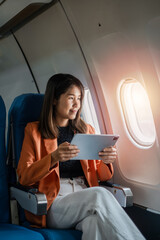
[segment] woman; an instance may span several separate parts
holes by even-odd
[[[103,188],[98,186],[98,181],[105,181],[110,179],[113,175],[113,169],[112,164],[116,158],[116,149],[113,147],[103,149],[99,154],[100,160],[86,160],[74,161],[69,159],[76,157],[80,150],[75,146],[70,144],[74,134],[81,133],[94,134],[94,129],[83,121],[80,116],[84,94],[84,88],[81,82],[76,78],[68,74],[56,74],[50,78],[47,85],[41,114],[39,122],[29,123],[25,129],[25,135],[17,172],[18,172],[19,180],[22,185],[37,187],[39,191],[45,193],[48,201],[46,216],[34,216],[33,214],[26,212],[26,217],[32,223],[44,227],[64,229],[73,228],[83,231],[82,239],[87,240],[124,239],[128,240],[137,239],[144,239],[141,234],[117,202],[110,192]]]

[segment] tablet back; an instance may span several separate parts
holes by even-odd
[[[80,150],[80,152],[76,158],[75,156],[73,160],[81,160],[86,159],[90,160],[95,159],[100,159],[99,155],[97,154],[101,151],[106,147],[114,146],[119,137],[118,135],[100,134],[75,134],[70,144],[77,145]]]

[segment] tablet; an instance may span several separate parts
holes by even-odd
[[[71,142],[71,144],[75,145],[79,148],[80,152],[79,153],[76,157],[72,158],[72,160],[81,160],[86,159],[90,160],[95,159],[100,159],[100,158],[98,153],[104,149],[106,147],[114,146],[119,137],[119,135],[101,134],[75,134]]]

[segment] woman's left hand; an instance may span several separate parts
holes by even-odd
[[[117,155],[117,151],[115,147],[106,147],[108,148],[104,148],[100,153],[99,151],[99,156],[102,161],[106,164],[113,163],[116,159]]]

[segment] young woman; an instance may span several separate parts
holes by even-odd
[[[99,186],[99,181],[105,181],[110,179],[113,175],[113,169],[112,164],[116,158],[116,149],[113,147],[103,149],[99,154],[99,160],[85,160],[75,161],[70,159],[76,157],[80,150],[75,146],[70,144],[74,134],[81,133],[94,134],[94,129],[83,121],[80,116],[84,94],[84,88],[81,82],[73,76],[68,74],[56,74],[50,78],[47,85],[41,114],[39,122],[33,122],[28,124],[25,129],[25,135],[17,172],[18,172],[19,180],[22,185],[33,186],[38,187],[39,191],[45,193],[48,201],[48,211],[46,216],[36,216],[26,211],[26,218],[32,223],[44,227],[62,229],[73,228],[83,231],[82,240],[114,240],[119,239],[127,240],[144,239],[139,231],[115,199],[110,192]]]

